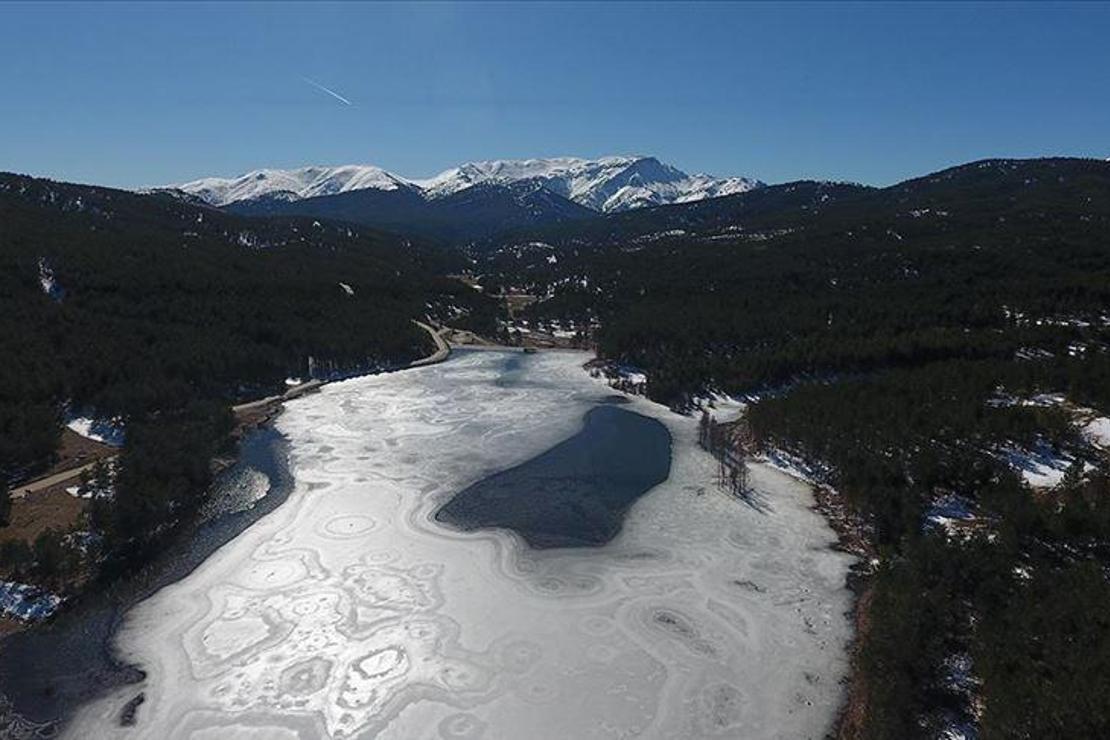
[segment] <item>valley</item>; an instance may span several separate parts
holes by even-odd
[[[0,562],[11,624],[24,630],[0,643],[0,653],[58,666],[45,635],[86,608],[123,661],[87,690],[73,690],[61,669],[42,676],[34,690],[59,698],[37,718],[7,713],[8,729],[54,723],[74,736],[146,736],[170,725],[201,736],[302,731],[303,736],[519,734],[538,715],[553,738],[582,734],[587,726],[655,737],[819,735],[846,737],[1098,735],[1108,720],[1095,676],[1110,675],[1109,587],[1110,467],[1103,431],[1109,412],[1110,163],[1091,159],[983,160],[884,187],[813,181],[763,185],[716,197],[654,159],[564,159],[464,165],[434,186],[355,167],[263,172],[264,194],[250,190],[257,176],[171,192],[136,193],[5,175],[0,180],[3,335],[25,348],[0,367],[0,468],[14,491],[70,464],[59,439],[65,425],[120,431],[120,453],[65,495],[64,529],[8,538]],[[204,528],[224,500],[220,463],[252,449],[231,411],[291,396],[272,424],[289,444],[289,487],[271,501],[262,477],[243,472],[258,506],[150,589],[127,586]],[[653,188],[663,206],[604,205],[623,188]],[[107,587],[134,595],[102,612],[90,595]],[[570,172],[610,172],[579,188]],[[560,711],[562,698],[584,707],[580,717]]]
[[[754,2],[290,1],[137,3],[10,0],[0,4],[0,514],[0,740],[1081,740],[1110,737],[1110,100],[1110,2]]]

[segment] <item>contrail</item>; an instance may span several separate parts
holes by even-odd
[[[338,93],[311,79],[303,76],[300,78],[305,82],[322,91],[330,95],[344,104],[350,106],[354,104],[352,102]]]

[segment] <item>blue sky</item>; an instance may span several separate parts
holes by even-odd
[[[472,4],[18,5],[0,3],[0,169],[126,187],[312,163],[372,163],[411,177],[427,176],[465,160],[554,155],[653,154],[688,171],[755,176],[772,183],[809,177],[883,184],[982,157],[1047,155],[1110,156],[1110,5],[805,4]],[[306,77],[352,101],[350,106],[308,83]]]

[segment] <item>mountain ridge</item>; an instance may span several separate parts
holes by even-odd
[[[511,186],[524,182],[534,182],[553,193],[594,211],[609,213],[662,204],[691,201],[748,191],[763,186],[763,182],[747,177],[720,178],[705,174],[688,174],[652,156],[603,156],[596,159],[569,157],[534,159],[485,160],[464,163],[426,179],[406,178],[372,165],[309,166],[290,169],[258,169],[233,178],[208,177],[179,184],[148,189],[152,191],[177,191],[196,197],[213,206],[225,207],[246,201],[291,202],[346,193],[359,190],[409,191],[431,201],[446,197],[478,184],[495,184]]]

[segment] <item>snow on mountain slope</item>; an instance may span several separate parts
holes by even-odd
[[[605,157],[595,160],[566,157],[565,158],[483,161],[468,163],[446,171],[429,180],[420,183],[432,197],[443,196],[481,182],[507,183],[525,180],[539,180],[552,191],[596,210],[601,210],[605,200],[601,193],[607,185],[617,180],[641,159],[634,157]],[[660,169],[655,179],[676,180],[685,175],[674,168]]]
[[[745,192],[763,186],[760,182],[741,177],[722,179],[703,174],[685,176],[678,181],[644,183],[640,180],[632,179],[606,199],[600,210],[612,212],[672,203],[682,203]]]
[[[463,164],[425,180],[406,179],[372,166],[308,167],[292,170],[258,170],[236,178],[207,178],[179,185],[175,189],[198,197],[215,206],[264,197],[295,200],[364,189],[394,190],[405,187],[414,189],[429,199],[443,198],[478,184],[513,185],[519,183],[536,183],[549,191],[596,211],[611,212],[662,204],[691,201],[748,191],[763,185],[759,181],[740,177],[722,179],[703,174],[690,175],[653,157],[611,156],[593,160],[570,157],[539,159],[480,161]]]
[[[264,196],[294,200],[329,195],[363,189],[392,190],[412,186],[406,181],[374,166],[346,165],[347,166],[321,167],[313,166],[290,170],[263,169],[250,172],[237,178],[206,178],[178,185],[173,188],[199,197],[211,205],[222,206],[239,201],[255,199]]]
[[[717,179],[707,175],[689,175],[652,157],[614,156],[591,160],[568,157],[564,158],[484,161],[469,163],[446,171],[428,180],[416,182],[432,197],[439,197],[482,182],[508,183],[529,180],[539,181],[549,190],[591,209],[608,212],[676,202],[683,202],[750,190],[761,185],[758,181],[742,178]]]

